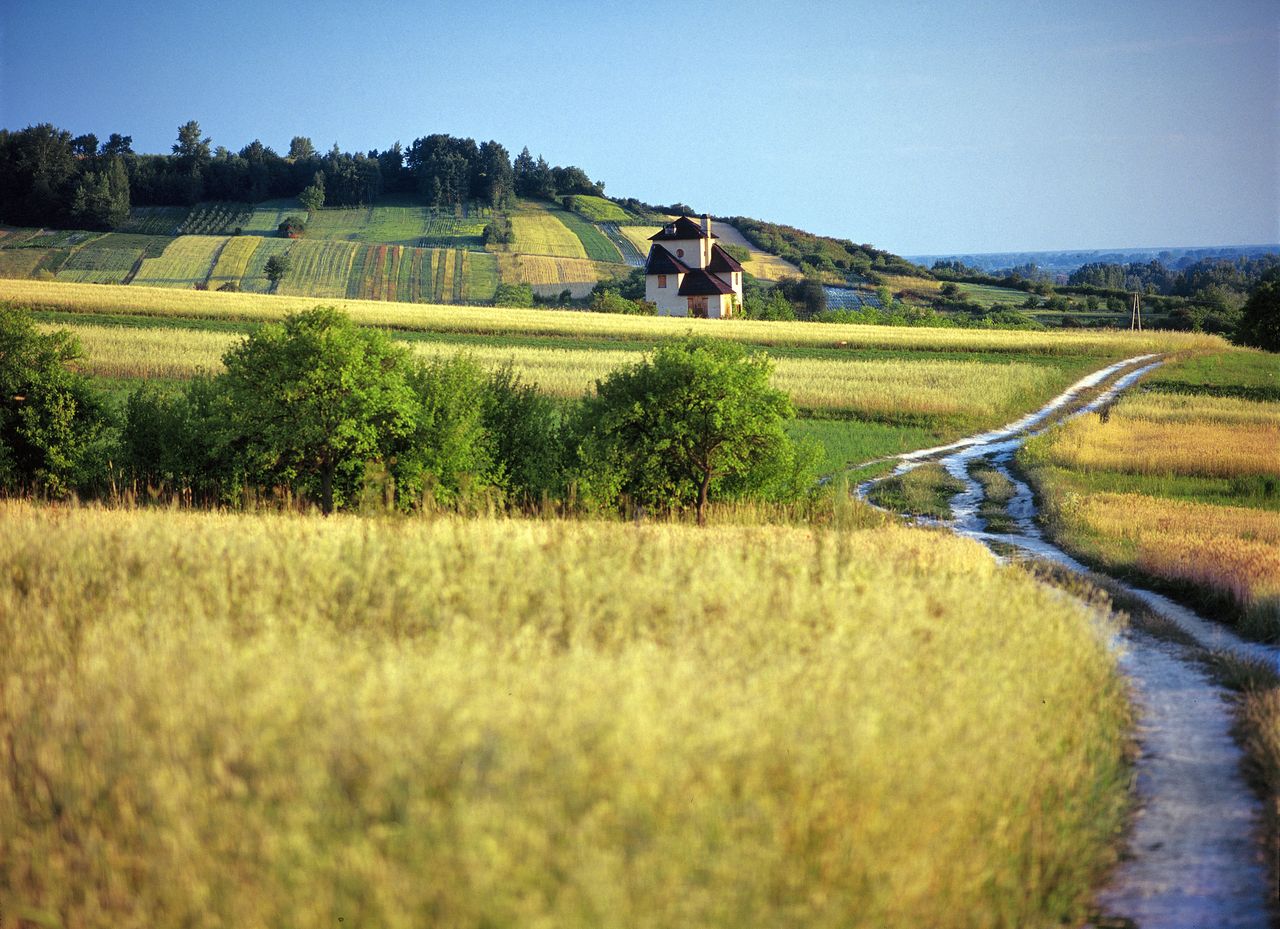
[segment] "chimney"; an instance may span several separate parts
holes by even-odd
[[[709,214],[704,214],[702,221],[702,229],[705,236],[709,238],[711,234],[711,222]]]

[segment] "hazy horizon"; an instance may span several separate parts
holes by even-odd
[[[607,184],[606,193],[658,203],[681,201],[718,215],[750,215],[911,255],[1144,248],[1133,242],[1182,241],[1236,247],[1280,240],[1280,4],[1255,0],[1210,5],[1183,0],[1127,4],[911,3],[891,5],[816,3],[797,8],[750,1],[733,7],[655,2],[636,14],[573,1],[540,5],[372,2],[354,8],[325,0],[260,5],[234,0],[211,7],[183,1],[158,7],[132,0],[99,5],[11,0],[0,14],[0,125],[11,130],[46,121],[77,134],[132,134],[137,151],[168,152],[180,124],[195,118],[214,143],[236,151],[257,138],[283,153],[293,135],[308,135],[317,147],[364,151],[436,132],[498,140],[515,155],[525,145],[554,163],[578,165]]]

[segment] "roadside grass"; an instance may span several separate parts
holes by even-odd
[[[1060,544],[1089,561],[1168,592],[1238,626],[1243,635],[1270,641],[1280,640],[1280,433],[1275,402],[1248,399],[1271,373],[1256,353],[1231,349],[1216,359],[1200,355],[1164,366],[1150,392],[1127,395],[1103,415],[1083,417],[1026,443],[1017,460],[1044,500],[1044,520]],[[1189,394],[1175,392],[1184,385],[1213,390]],[[1162,392],[1170,384],[1175,393]]]
[[[139,286],[159,288],[191,288],[208,279],[219,252],[228,241],[228,237],[215,235],[184,235],[168,242],[161,255],[144,259],[130,286]]]
[[[823,457],[818,466],[819,474],[829,475],[876,460],[931,445],[943,440],[943,432],[925,427],[852,419],[799,418],[787,422],[787,432],[793,439],[800,440],[807,438],[818,442],[823,451]]]
[[[970,464],[968,470],[969,476],[980,483],[983,489],[983,499],[979,507],[978,515],[984,522],[988,531],[999,533],[1011,533],[1017,530],[1017,522],[1010,517],[1007,508],[1015,493],[1014,484],[1005,475],[985,461],[979,460]]]
[[[900,475],[886,478],[875,485],[868,494],[869,501],[886,509],[906,515],[929,517],[944,520],[951,517],[950,502],[951,498],[965,489],[965,484],[949,474],[940,464],[931,462],[917,467]]]
[[[59,508],[0,501],[0,609],[15,621],[0,625],[0,740],[8,746],[7,777],[0,779],[0,884],[12,889],[31,920],[52,913],[65,925],[253,924],[450,925],[617,925],[962,927],[1080,924],[1123,818],[1129,774],[1122,752],[1131,712],[1096,612],[1044,589],[967,541],[898,526],[838,533],[805,528],[470,520],[411,520]]]
[[[1280,366],[1275,355],[1255,350],[1237,349],[1230,352],[1204,352],[1158,370],[1143,382],[1150,390],[1208,396],[1230,397],[1261,402],[1280,402]]]

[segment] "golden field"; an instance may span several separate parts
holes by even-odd
[[[1154,420],[1130,416],[1123,402],[1105,423],[1097,416],[1079,418],[1065,427],[1052,443],[1051,461],[1067,468],[1111,470],[1145,474],[1170,474],[1232,477],[1280,472],[1280,420],[1266,410],[1250,411],[1245,419],[1235,421],[1182,419]],[[1280,406],[1276,404],[1252,404],[1256,406]]]
[[[542,285],[596,282],[601,276],[596,263],[586,258],[561,258],[548,256],[505,253],[497,253],[500,276],[504,281]]]
[[[0,742],[8,753],[0,790],[0,909],[23,924],[92,927],[501,926],[1037,927],[1079,923],[1120,821],[1128,778],[1121,756],[1129,709],[1098,615],[992,560],[976,543],[898,526],[862,531],[436,519],[397,520],[62,508],[0,501]]]
[[[1114,568],[1134,567],[1157,577],[1189,582],[1223,595],[1233,601],[1246,616],[1253,614],[1258,622],[1271,613],[1280,618],[1280,512],[1223,506],[1135,494],[1100,493],[1083,496],[1074,494],[1059,503],[1056,514],[1070,534],[1086,538],[1091,552]]]
[[[1189,596],[1211,616],[1238,623],[1242,632],[1261,639],[1280,637],[1280,517],[1274,494],[1280,483],[1280,404],[1238,396],[1177,392],[1182,381],[1215,369],[1223,372],[1212,386],[1224,394],[1271,368],[1271,360],[1259,353],[1233,350],[1210,357],[1194,357],[1161,368],[1155,388],[1125,395],[1104,415],[1086,415],[1029,442],[1019,457],[1046,500],[1052,528],[1063,545],[1109,570],[1139,574]],[[1160,384],[1171,384],[1176,392],[1162,392]]]
[[[568,227],[549,211],[539,208],[529,208],[511,214],[513,237],[512,249],[522,253],[583,259],[587,258],[582,242]]]
[[[851,411],[871,416],[910,414],[977,417],[988,421],[1020,412],[1030,397],[1050,397],[1066,383],[1060,370],[1021,362],[999,363],[941,360],[837,360],[784,357],[776,360],[773,382],[801,409]],[[64,329],[76,335],[87,355],[78,365],[89,374],[115,378],[181,378],[222,369],[221,355],[243,336],[225,332],[74,324],[41,326],[47,330]],[[618,349],[567,349],[530,346],[470,345],[463,348],[448,343],[414,342],[409,345],[414,354],[431,358],[465,353],[491,369],[509,363],[526,380],[555,397],[581,397],[592,390],[596,381],[644,356],[643,352]]]
[[[681,336],[687,333],[709,334],[754,344],[887,349],[1030,353],[1058,356],[1087,355],[1118,357],[1143,353],[1222,348],[1226,344],[1217,336],[1159,331],[1016,331],[913,328],[863,325],[646,317],[515,308],[452,306],[258,294],[144,289],[120,286],[0,279],[0,299],[16,306],[90,314],[101,313],[199,319],[279,320],[289,313],[310,309],[321,303],[339,308],[360,324],[420,331],[623,339],[656,339]]]

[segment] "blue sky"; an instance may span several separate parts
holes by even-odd
[[[1166,0],[1162,2],[764,3],[429,2],[294,0],[184,2],[4,0],[0,8],[0,126],[14,129],[45,120],[77,133],[131,133],[138,151],[168,151],[180,123],[195,118],[214,142],[236,150],[256,138],[283,152],[293,134],[309,135],[318,148],[379,149],[436,131],[499,140],[515,155],[524,144],[554,163],[576,164],[606,182],[608,193],[656,202],[684,201],[700,211],[761,217],[907,254],[1082,248],[1271,243],[1280,241],[1280,4],[1272,0]]]

